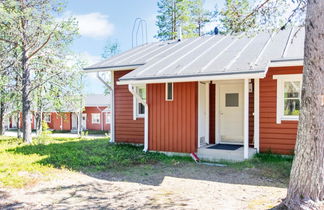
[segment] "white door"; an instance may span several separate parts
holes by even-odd
[[[72,113],[72,130],[77,130],[77,119],[78,119],[76,114],[74,113]]]
[[[199,82],[198,93],[198,120],[198,145],[199,147],[204,145],[209,144],[209,85],[210,84],[206,83]]]
[[[81,127],[82,130],[86,130],[86,124],[87,118],[87,114],[83,113],[85,114],[82,114],[82,118]]]
[[[244,100],[243,94],[244,88],[244,83],[239,81],[234,82],[236,83],[220,84],[219,89],[219,106],[220,128],[220,135],[222,143],[236,143],[240,144],[243,143],[244,135]]]

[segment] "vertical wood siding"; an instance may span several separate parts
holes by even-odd
[[[173,101],[165,101],[165,84],[151,84],[147,85],[147,101],[149,108],[149,150],[176,152],[187,153],[196,152],[197,148],[198,116],[198,86],[197,82],[188,82],[184,83],[174,83],[174,96]]]
[[[110,129],[110,125],[108,124],[106,124],[106,116],[105,112],[101,112],[108,107],[104,106],[100,106],[102,107],[86,107],[84,111],[82,112],[85,114],[87,114],[86,125],[87,130],[108,130]],[[93,124],[92,121],[92,114],[100,114],[100,124]]]
[[[210,123],[209,130],[209,139],[210,137],[209,143],[211,144],[215,144],[215,139],[216,125],[215,112],[216,106],[215,102],[216,94],[216,85],[211,83],[210,85],[209,96],[210,97],[209,100],[210,115],[209,119]]]
[[[254,113],[254,81],[253,79],[251,80],[252,88],[253,91],[249,93],[249,144],[252,145],[254,144]]]
[[[121,77],[130,72],[130,70],[123,71],[115,71],[114,74],[115,102],[115,142],[138,143],[144,143],[144,118],[138,118],[137,120],[133,120],[133,96],[129,91],[127,85],[117,85],[116,83],[119,79]]]
[[[50,129],[57,130],[61,130],[61,117],[63,114],[62,123],[62,130],[71,130],[71,113],[57,113],[53,112],[52,114],[51,112],[51,122],[47,123]]]
[[[297,66],[293,67],[277,67],[269,68],[266,78],[260,80],[260,151],[263,152],[270,151],[275,153],[286,154],[290,154],[293,152],[296,141],[298,121],[282,121],[281,124],[276,124],[276,112],[277,90],[277,80],[273,80],[273,75],[286,74],[298,74],[302,73],[302,66]]]

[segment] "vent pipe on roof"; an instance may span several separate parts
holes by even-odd
[[[219,30],[218,27],[215,27],[214,30],[214,34],[217,35],[219,34]]]
[[[182,39],[182,30],[181,25],[179,25],[177,33],[178,39],[178,41],[181,41]]]

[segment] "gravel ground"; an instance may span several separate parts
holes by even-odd
[[[101,173],[93,173],[85,174],[74,172],[60,170],[51,180],[37,183],[23,189],[4,189],[0,190],[0,208],[7,209],[104,209],[205,209],[268,209],[273,207],[279,203],[286,193],[286,189],[284,184],[277,180],[266,179],[262,176],[258,175],[258,171],[254,169],[237,170],[226,167],[204,166],[187,163],[170,166],[162,165],[146,166],[136,166],[131,169]]]

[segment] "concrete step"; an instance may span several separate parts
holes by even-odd
[[[203,148],[198,148],[197,155],[201,160],[212,161],[221,161],[221,160],[237,162],[242,161],[244,161],[244,148],[242,147],[236,150],[231,150],[213,149],[209,149],[205,147],[201,147]],[[256,149],[252,148],[249,148],[249,158],[252,158],[255,153],[256,155]]]

